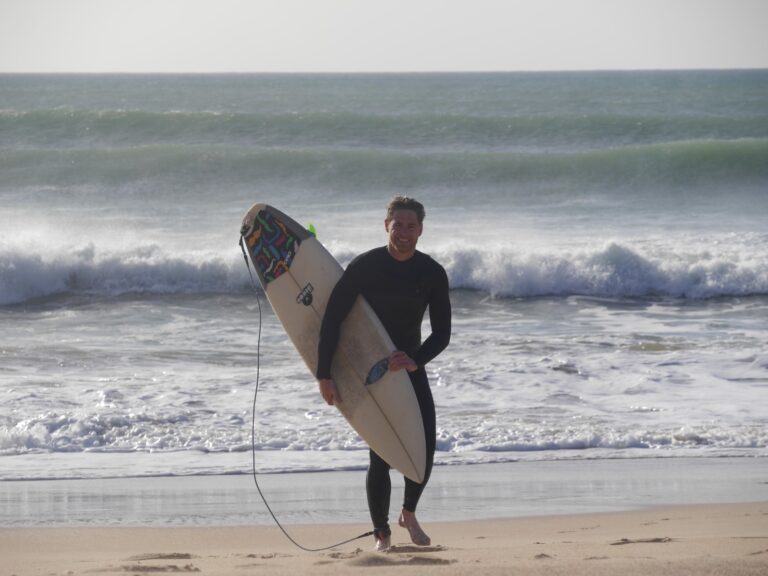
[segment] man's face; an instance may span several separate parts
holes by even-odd
[[[389,239],[389,243],[388,247],[390,252],[395,258],[404,260],[411,257],[415,252],[418,239],[422,233],[423,229],[423,225],[418,222],[417,213],[411,210],[399,209],[394,211],[391,219],[385,220],[385,225]]]

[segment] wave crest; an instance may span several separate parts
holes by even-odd
[[[534,253],[519,252],[511,249],[494,251],[461,249],[445,253],[440,257],[448,272],[453,288],[482,290],[501,297],[523,297],[580,295],[614,297],[656,297],[705,298],[768,294],[768,257],[765,252],[752,254],[746,257],[733,254],[703,252],[683,254],[667,253],[643,254],[638,250],[614,242],[593,250]]]
[[[13,248],[0,251],[0,305],[16,304],[38,298],[77,293],[113,296],[129,293],[167,294],[182,293],[226,292],[242,289],[247,277],[241,257],[238,262],[244,269],[236,268],[237,258],[225,259],[215,254],[170,256],[158,245],[148,245],[113,251],[99,251],[92,243],[84,247],[64,249],[51,256],[45,257],[39,253]]]
[[[672,244],[639,247],[617,242],[577,249],[518,250],[502,245],[484,249],[445,248],[432,254],[446,267],[452,288],[484,291],[499,297],[527,297],[580,295],[614,297],[666,297],[702,299],[726,296],[768,295],[768,236],[751,234],[716,250],[674,249]],[[238,293],[251,289],[247,270],[239,252],[171,253],[156,244],[141,245],[118,250],[100,249],[92,243],[81,247],[62,248],[54,253],[0,246],[0,305],[16,304],[40,298],[70,294],[84,294],[111,297],[129,293],[152,294]],[[342,263],[349,262],[351,251],[336,254]]]

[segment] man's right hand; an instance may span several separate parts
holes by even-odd
[[[341,401],[341,399],[333,379],[320,379],[318,382],[320,392],[323,398],[328,405],[333,405]]]

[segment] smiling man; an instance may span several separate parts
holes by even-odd
[[[374,249],[359,256],[351,262],[331,294],[321,328],[316,375],[322,397],[330,405],[343,401],[330,375],[332,359],[338,342],[340,326],[358,295],[362,295],[374,310],[389,334],[396,348],[389,358],[389,370],[407,370],[419,403],[426,435],[427,461],[424,479],[421,484],[406,478],[403,505],[398,524],[408,530],[412,542],[418,545],[430,545],[430,539],[421,528],[415,516],[416,507],[430,476],[436,443],[436,424],[434,403],[424,366],[446,348],[449,342],[451,329],[451,308],[447,275],[443,267],[430,257],[416,249],[423,227],[425,212],[423,205],[414,199],[397,196],[389,203],[384,224],[388,237],[388,246]],[[386,551],[390,546],[389,508],[391,491],[390,466],[371,449],[366,485],[368,503],[375,534],[377,551]],[[432,333],[422,342],[421,323],[428,308]]]

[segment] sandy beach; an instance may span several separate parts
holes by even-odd
[[[411,545],[404,530],[397,528],[393,534],[393,549],[388,553],[371,552],[372,539],[367,538],[322,552],[305,552],[293,546],[276,527],[137,528],[25,528],[0,530],[0,548],[3,558],[3,574],[18,576],[46,575],[192,573],[228,575],[249,574],[317,574],[358,573],[366,568],[396,568],[401,575],[438,573],[443,575],[512,574],[696,574],[763,575],[768,573],[768,502],[654,508],[631,512],[535,517],[465,522],[441,522],[427,525],[434,544],[423,548]],[[367,529],[363,525],[337,524],[288,527],[294,537],[305,545],[343,539]]]
[[[716,459],[655,459],[508,463],[493,465],[439,467],[419,515],[433,543],[425,548],[411,545],[406,530],[393,526],[393,549],[388,553],[374,553],[372,536],[320,551],[302,551],[281,533],[257,495],[249,476],[217,476],[0,482],[0,576],[192,573],[224,575],[360,573],[363,568],[392,567],[400,574],[618,574],[765,575],[768,571],[768,490],[763,459],[724,458]],[[271,503],[290,535],[305,548],[318,549],[366,533],[362,471],[261,475],[261,481]]]

